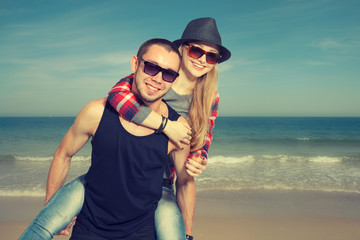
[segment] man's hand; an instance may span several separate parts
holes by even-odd
[[[185,162],[186,172],[191,176],[196,177],[200,175],[206,168],[207,163],[207,159],[206,158],[202,156],[201,152],[200,150],[196,152],[191,159],[187,159]]]
[[[69,231],[70,229],[73,225],[74,224],[77,217],[74,217],[72,221],[70,223],[66,228],[62,230],[57,234],[55,235],[63,235],[68,236],[70,235]]]
[[[191,127],[186,123],[179,121],[174,121],[168,120],[168,122],[163,132],[167,135],[172,142],[176,145],[176,147],[180,149],[183,148],[183,144],[190,144],[191,136],[192,132],[191,131]]]

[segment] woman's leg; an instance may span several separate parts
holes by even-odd
[[[168,188],[163,187],[162,197],[158,204],[155,214],[155,225],[157,240],[185,240],[186,236],[184,224],[182,216],[176,202],[176,197],[173,190]]]
[[[19,240],[36,240],[45,240],[52,239],[54,235],[55,235],[66,227],[71,222],[74,217],[78,215],[82,208],[84,201],[84,195],[85,191],[84,184],[84,180],[85,174],[75,179],[58,190],[47,204],[41,211],[20,237]]]

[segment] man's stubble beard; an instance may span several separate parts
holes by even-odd
[[[158,100],[163,98],[163,97],[166,93],[166,92],[162,94],[163,95],[157,97],[154,99],[150,98],[143,93],[139,87],[137,82],[135,78],[134,80],[135,80],[136,89],[137,87],[138,96],[143,102],[152,103],[157,101]],[[146,85],[144,82],[144,86],[146,89]]]

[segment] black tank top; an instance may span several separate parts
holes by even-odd
[[[106,238],[113,239],[125,237],[137,231],[145,224],[154,218],[154,213],[162,194],[163,175],[164,171],[165,161],[167,161],[168,145],[169,140],[166,135],[162,133],[158,134],[154,133],[146,136],[134,136],[125,130],[120,121],[118,114],[107,101],[104,112],[95,135],[92,140],[92,154],[91,165],[86,175],[85,200],[83,207],[78,217],[77,221],[84,225],[90,230]],[[173,109],[168,106],[170,120],[177,120],[179,116]]]

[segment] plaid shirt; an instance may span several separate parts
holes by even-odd
[[[135,95],[131,91],[131,87],[134,74],[132,74],[122,79],[112,88],[108,94],[108,100],[111,105],[118,111],[121,116],[130,121],[131,121],[138,112],[141,111],[144,104],[141,100],[137,99]],[[206,134],[205,138],[205,142],[204,146],[200,149],[203,157],[208,158],[208,151],[213,138],[213,130],[215,126],[215,120],[218,114],[219,95],[217,91],[212,107],[211,112],[209,119],[209,128]],[[198,150],[191,153],[188,157],[190,160]]]

